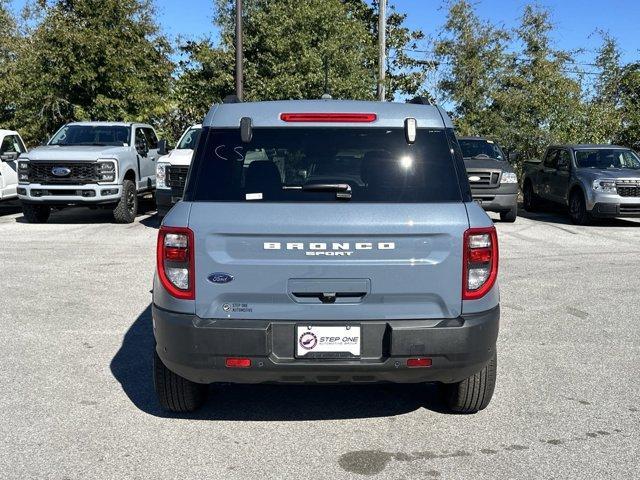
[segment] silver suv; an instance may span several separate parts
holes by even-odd
[[[224,104],[214,106],[206,117],[187,182],[184,198],[166,215],[158,236],[157,267],[153,292],[153,322],[156,341],[154,379],[160,405],[172,411],[192,411],[204,402],[209,383],[306,383],[441,382],[450,409],[457,412],[476,412],[488,406],[496,380],[496,343],[499,325],[498,246],[496,231],[487,214],[473,201],[461,152],[450,120],[440,108],[428,105],[324,100]]]
[[[542,162],[525,162],[523,184],[524,206],[527,211],[538,211],[545,201],[567,206],[573,223],[582,225],[590,223],[594,218],[621,217],[640,217],[640,159],[634,151],[624,147],[609,145],[561,145],[549,147]]]

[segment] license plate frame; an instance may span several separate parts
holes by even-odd
[[[295,357],[302,359],[360,359],[362,352],[362,329],[360,325],[320,325],[316,324],[310,325],[300,324],[295,327]]]

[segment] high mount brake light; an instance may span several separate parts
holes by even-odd
[[[158,235],[157,250],[157,271],[160,282],[170,295],[176,298],[184,300],[195,300],[195,292],[194,252],[195,246],[193,233],[189,228],[167,227],[161,227]]]
[[[373,113],[282,113],[279,118],[285,122],[312,123],[370,123],[377,120],[377,115]]]
[[[463,300],[470,300],[479,299],[485,296],[495,284],[498,275],[499,253],[497,234],[494,226],[485,228],[476,228],[468,229],[464,234],[463,249]]]

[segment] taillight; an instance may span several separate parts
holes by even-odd
[[[374,113],[282,113],[279,118],[285,122],[318,123],[370,123],[377,120],[377,115]]]
[[[498,273],[499,253],[497,235],[495,227],[489,227],[485,228],[473,228],[466,231],[464,235],[463,272],[463,300],[472,300],[481,298],[489,292],[494,285],[496,281]]]
[[[157,252],[157,270],[160,281],[169,294],[178,299],[189,300],[195,299],[194,251],[195,247],[193,233],[189,228],[161,227],[158,235]]]

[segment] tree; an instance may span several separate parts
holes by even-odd
[[[595,64],[599,71],[593,86],[594,91],[592,97],[587,100],[585,106],[585,119],[581,141],[592,143],[612,143],[622,128],[621,95],[623,68],[621,64],[621,55],[617,41],[606,32],[601,32],[603,42],[597,53]]]
[[[376,91],[377,35],[377,7],[369,5],[363,0],[280,0],[276,2],[265,0],[244,0],[244,19],[245,95],[248,100],[311,99],[319,98],[326,92],[337,98],[358,99],[374,99]],[[183,91],[204,86],[213,102],[234,91],[233,80],[235,45],[235,0],[215,0],[216,22],[220,29],[220,44],[216,46],[209,40],[187,43],[183,48],[189,59],[182,64],[184,78],[179,81]],[[405,48],[411,48],[423,35],[419,32],[413,32],[403,26],[405,17],[392,10],[389,19],[389,50],[396,52],[389,65],[388,91],[390,96],[399,93],[415,93],[423,81],[415,62],[400,52]]]
[[[466,0],[458,0],[449,4],[449,12],[439,40],[435,45],[435,52],[438,62],[444,66],[441,70],[442,79],[437,83],[445,101],[453,106],[452,112],[458,131],[463,134],[495,135],[500,113],[491,108],[508,59],[505,50],[505,44],[509,37],[507,32],[479,19],[472,4]]]
[[[50,2],[39,0],[40,16],[30,18],[36,24],[29,29],[27,37],[22,46],[17,72],[24,91],[29,93],[19,98],[17,114],[28,139],[44,139],[62,124],[75,120],[151,120],[164,114],[174,64],[169,60],[170,46],[154,21],[154,13],[150,0],[57,0]]]
[[[15,73],[15,68],[17,57],[17,50],[20,38],[17,32],[16,22],[8,8],[6,0],[0,0],[0,125],[9,124],[13,118],[15,111],[15,105],[18,91]]]
[[[624,67],[621,73],[620,86],[620,98],[622,123],[621,128],[616,137],[616,142],[626,146],[640,150],[640,62],[635,62]]]
[[[574,142],[581,138],[584,114],[581,83],[568,75],[571,54],[562,50],[555,49],[550,38],[552,27],[549,11],[529,5],[525,8],[520,24],[513,34],[523,46],[522,52],[512,57],[510,66],[502,77],[500,85],[491,108],[502,117],[501,128],[496,132],[501,142],[507,146],[518,150],[523,159],[539,158],[549,144],[559,142]]]

